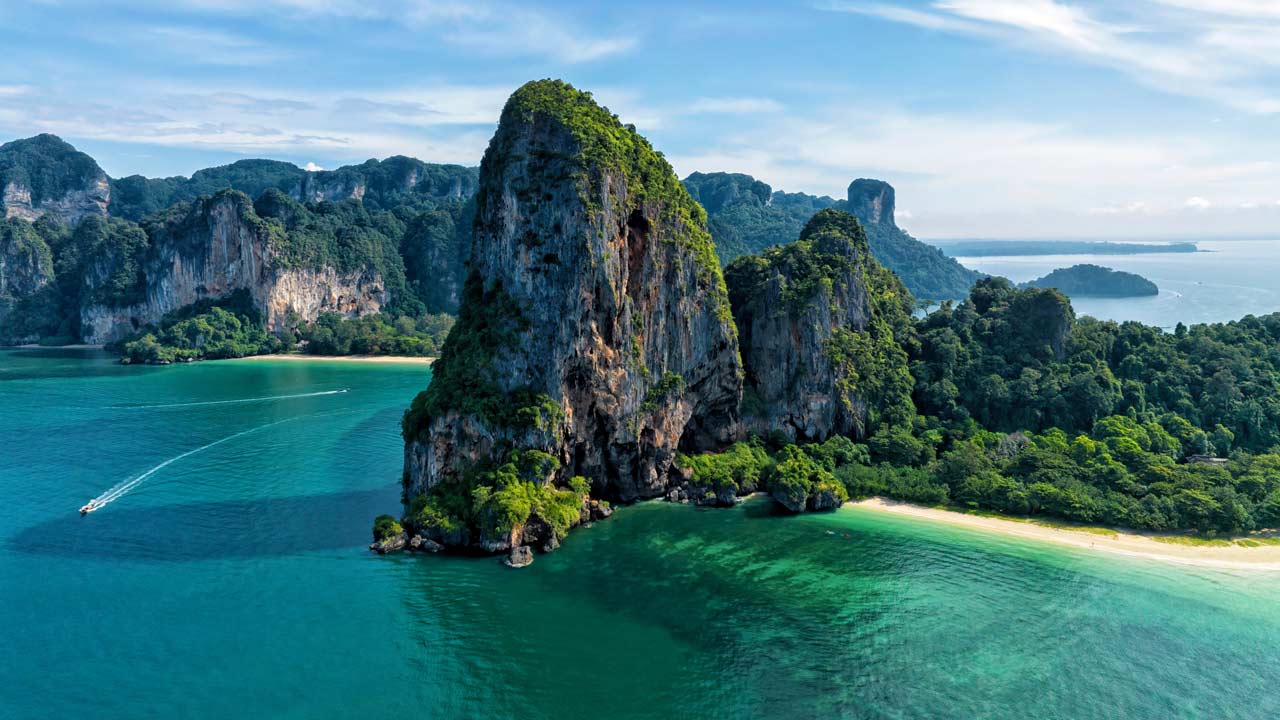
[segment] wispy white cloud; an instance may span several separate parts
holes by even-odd
[[[1219,15],[1253,20],[1262,19],[1280,20],[1280,6],[1272,0],[1155,0],[1159,4],[1205,14]]]
[[[131,33],[99,33],[99,39],[120,44],[146,47],[152,53],[160,52],[186,63],[229,66],[259,66],[279,63],[293,56],[291,52],[246,36],[207,28],[179,25],[149,26]]]
[[[1265,114],[1280,112],[1280,99],[1265,73],[1280,62],[1280,3],[1267,0],[1137,0],[1123,4],[1096,0],[932,0],[918,10],[879,3],[848,2],[825,6],[830,10],[868,15],[932,30],[996,38],[1031,51],[1061,53],[1092,64],[1115,68],[1144,84],[1166,92],[1207,99],[1250,113]]]
[[[509,88],[498,89],[487,86],[435,86],[382,91],[364,97],[351,92],[331,91],[283,93],[213,87],[196,94],[186,88],[141,83],[120,87],[110,99],[91,99],[53,87],[34,95],[0,93],[0,129],[23,135],[46,132],[68,137],[178,148],[214,150],[262,156],[307,155],[349,161],[399,154],[415,155],[429,161],[475,164],[482,154]],[[368,110],[390,106],[393,110]],[[352,107],[367,108],[353,113]]]
[[[782,111],[782,105],[772,99],[753,97],[704,97],[693,100],[687,107],[688,113],[727,114],[741,114],[774,113]]]
[[[1193,196],[1185,200],[1184,204],[1188,208],[1194,210],[1205,210],[1211,207],[1212,203],[1204,198],[1199,196]]]
[[[1088,214],[1092,215],[1103,216],[1129,215],[1150,213],[1150,209],[1146,203],[1141,201],[1136,201],[1125,205],[1115,206],[1096,207],[1088,209]]]
[[[287,20],[339,19],[344,21],[389,23],[438,38],[449,43],[494,56],[542,56],[569,63],[580,63],[626,53],[637,47],[638,40],[633,33],[597,33],[559,13],[534,8],[526,4],[501,0],[325,0],[174,0],[154,3],[169,9],[180,9],[217,15],[274,16]]]

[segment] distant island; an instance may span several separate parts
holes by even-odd
[[[1190,253],[1200,251],[1194,242],[1162,243],[1136,243],[1105,241],[1075,241],[1063,240],[1045,241],[1023,240],[942,240],[930,242],[951,257],[1021,256],[1066,254],[1121,255],[1157,253]]]
[[[1060,268],[1043,277],[1022,284],[1021,287],[1054,288],[1070,297],[1133,297],[1158,295],[1159,290],[1156,284],[1139,275],[1091,264],[1079,264],[1068,268]]]

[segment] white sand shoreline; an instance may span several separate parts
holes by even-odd
[[[1280,545],[1242,546],[1186,545],[1161,542],[1150,536],[1131,532],[1115,531],[1111,534],[1040,525],[1031,522],[1000,518],[921,506],[878,497],[849,503],[844,507],[862,511],[879,512],[930,520],[982,531],[1148,560],[1217,569],[1280,571]]]
[[[330,356],[293,353],[285,354],[281,353],[249,356],[235,359],[244,361],[277,360],[321,362],[323,361],[336,362],[385,363],[416,364],[430,365],[435,361],[435,357],[376,355],[360,355]]]

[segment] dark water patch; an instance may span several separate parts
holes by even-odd
[[[183,562],[214,558],[235,558],[285,556],[320,550],[354,549],[368,544],[372,517],[399,504],[399,485],[391,485],[369,490],[278,498],[182,504],[153,507],[109,507],[82,518],[69,507],[67,513],[19,531],[7,541],[10,550],[32,555],[154,562]]]

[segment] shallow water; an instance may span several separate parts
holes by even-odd
[[[1090,263],[1139,274],[1156,283],[1160,289],[1159,296],[1134,298],[1073,298],[1072,303],[1078,314],[1119,321],[1133,320],[1170,329],[1178,322],[1188,324],[1236,320],[1247,314],[1260,315],[1280,311],[1280,240],[1198,241],[1199,253],[1161,253],[1130,255],[1067,255],[958,257],[961,264],[984,273],[1004,276],[1015,282],[1024,282],[1044,276],[1053,270],[1083,263]]]
[[[570,536],[561,550],[515,572],[491,558],[377,557],[365,550],[372,516],[398,509],[399,414],[430,372],[419,366],[281,362],[220,362],[158,368],[121,367],[94,353],[0,352],[0,629],[0,717],[350,718],[355,717],[890,718],[1275,717],[1279,710],[1280,576],[1145,564],[856,509],[821,515],[778,517],[763,500],[731,510],[703,510],[660,503],[640,504]],[[86,519],[75,514],[83,501],[188,451],[252,428],[258,429],[171,462]]]

